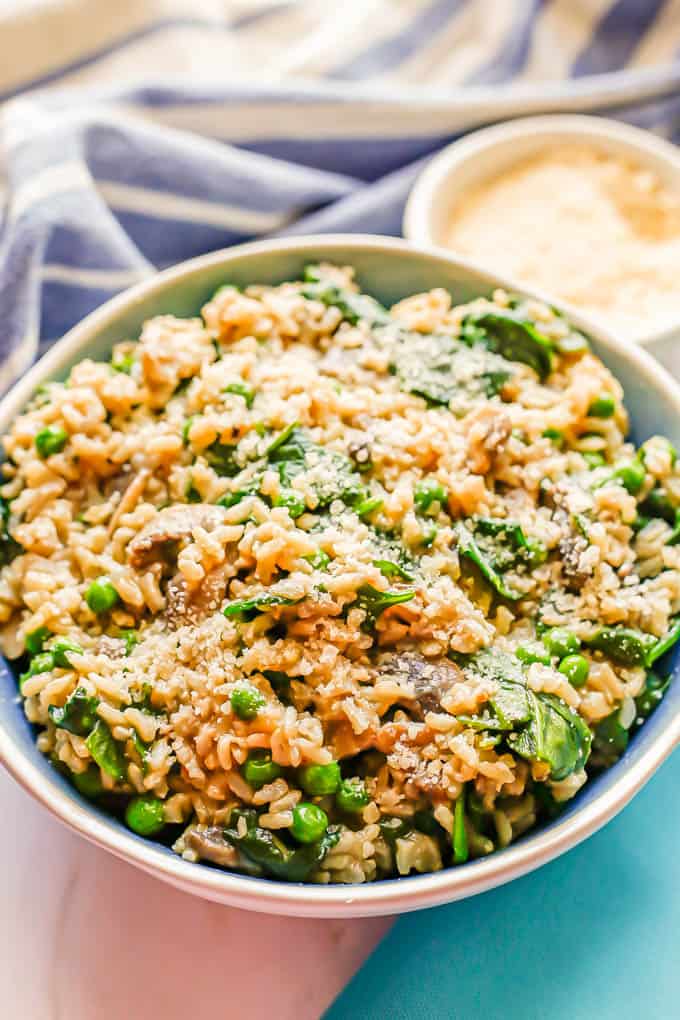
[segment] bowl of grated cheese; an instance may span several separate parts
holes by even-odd
[[[680,331],[680,289],[677,285],[677,267],[680,262],[680,152],[674,145],[644,130],[600,117],[558,115],[527,118],[480,130],[443,149],[426,167],[411,192],[404,215],[404,235],[411,241],[447,249],[524,285],[553,295],[626,340],[652,345],[665,362],[672,361],[675,338]]]

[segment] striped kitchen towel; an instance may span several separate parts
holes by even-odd
[[[366,231],[399,233],[403,201],[424,157],[469,128],[519,114],[552,110],[586,110],[612,113],[675,138],[680,132],[680,0],[348,0],[342,5],[264,0],[119,0],[114,4],[85,0],[5,0],[0,5],[0,144],[4,184],[0,268],[0,386],[4,388],[37,354],[95,306],[158,267],[249,238],[285,231]]]

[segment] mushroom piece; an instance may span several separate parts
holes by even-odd
[[[156,515],[131,541],[128,548],[130,565],[138,569],[167,558],[168,547],[184,539],[190,539],[195,528],[200,527],[207,531],[215,530],[225,520],[226,510],[222,506],[203,504],[176,504],[157,511]]]
[[[187,625],[196,625],[208,616],[218,612],[225,595],[229,578],[234,572],[232,565],[226,563],[213,568],[196,587],[189,588],[184,578],[179,573],[168,582],[166,593],[166,606],[165,617],[172,630]]]
[[[448,659],[429,660],[414,652],[404,652],[386,655],[378,662],[377,673],[379,677],[392,679],[405,688],[404,699],[410,702],[409,708],[416,719],[423,719],[425,714],[430,711],[436,712],[441,710],[441,700],[452,687],[463,679],[462,670]]]
[[[207,860],[221,867],[232,869],[238,867],[240,858],[238,851],[225,840],[222,827],[215,826],[204,828],[197,826],[191,826],[183,833],[182,840],[185,850],[191,850],[201,859]]]

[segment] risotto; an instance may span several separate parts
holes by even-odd
[[[499,292],[458,307],[442,289],[409,297],[389,310],[356,288],[351,270],[322,264],[281,286],[221,287],[195,319],[161,316],[146,322],[138,339],[117,343],[110,362],[80,361],[64,381],[44,385],[4,439],[0,591],[1,648],[16,662],[20,694],[39,747],[87,799],[122,817],[133,832],[169,845],[188,860],[286,881],[355,883],[458,866],[501,848],[559,811],[594,773],[614,763],[667,689],[660,661],[680,634],[680,470],[672,444],[659,436],[633,447],[619,383],[564,318],[545,305]]]

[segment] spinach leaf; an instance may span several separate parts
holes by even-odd
[[[328,449],[316,443],[301,429],[296,427],[290,431],[286,439],[273,449],[269,448],[269,462],[276,465],[282,485],[288,490],[293,479],[303,473],[308,473],[311,487],[317,499],[317,507],[323,509],[338,499],[351,506],[364,495],[364,487],[349,458],[343,454]],[[292,492],[299,499],[301,495]]]
[[[375,559],[372,562],[387,579],[396,578],[407,582],[411,582],[415,580],[414,575],[405,570],[399,563],[384,559]]]
[[[371,296],[340,287],[319,265],[308,265],[304,271],[305,285],[302,290],[303,296],[309,299],[319,301],[330,307],[337,307],[345,321],[355,326],[360,321],[364,321],[371,327],[388,325],[393,321],[387,309]]]
[[[524,564],[529,567],[538,565],[547,559],[547,550],[539,540],[527,537],[519,523],[504,519],[476,517],[471,520],[470,526],[474,533],[477,544],[485,555],[492,561],[495,568],[501,571]]]
[[[24,551],[22,546],[9,534],[8,526],[10,514],[10,504],[8,500],[0,496],[0,567],[9,564],[13,559]]]
[[[112,735],[110,728],[102,719],[98,719],[86,741],[86,745],[93,759],[110,777],[119,782],[124,782],[127,774],[127,765],[123,751]]]
[[[517,361],[528,364],[544,380],[552,370],[552,342],[540,332],[533,323],[514,312],[489,311],[468,314],[463,322],[462,335],[463,339],[473,343],[484,342],[493,351],[510,361]]]
[[[467,559],[477,567],[482,575],[502,598],[514,601],[522,598],[522,593],[516,592],[506,585],[501,572],[496,569],[495,562],[489,556],[482,551],[473,534],[463,523],[459,522],[456,527],[458,542],[457,546],[459,554]]]
[[[655,710],[662,700],[670,684],[670,676],[662,677],[650,670],[647,675],[645,686],[643,690],[635,699],[636,711],[635,727],[641,725]]]
[[[303,600],[290,598],[276,593],[263,593],[247,599],[234,601],[228,604],[222,611],[226,618],[238,618],[245,621],[249,621],[255,618],[258,613],[265,613],[271,608],[295,605]]]
[[[256,813],[252,811],[236,811],[232,813],[229,827],[224,830],[224,838],[264,874],[284,881],[299,882],[305,881],[313,870],[320,865],[327,854],[338,842],[341,830],[336,826],[329,826],[319,840],[314,843],[292,849],[288,846],[270,830],[258,826]],[[245,834],[241,835],[238,829],[238,818],[244,818],[247,826]]]
[[[241,467],[235,459],[236,446],[231,444],[224,444],[218,441],[214,441],[204,452],[204,456],[209,465],[220,475],[229,477],[233,477],[241,471]]]
[[[431,405],[449,407],[458,399],[467,400],[482,397],[488,398],[499,394],[512,374],[506,361],[484,348],[469,349],[452,337],[435,334],[404,334],[397,337],[390,354],[390,369],[397,378],[403,390],[423,398]]]
[[[68,697],[63,707],[49,706],[48,711],[49,717],[55,726],[66,730],[77,735],[84,736],[90,733],[97,720],[96,710],[100,700],[96,697],[88,695],[84,687],[80,686]]]
[[[527,688],[527,693],[532,717],[528,724],[518,732],[510,734],[507,739],[508,744],[514,752],[531,761],[539,761],[550,765],[550,778],[558,781],[583,768],[588,760],[592,738],[591,731],[583,720],[563,702],[553,695],[543,692],[537,693]]]
[[[357,591],[356,603],[365,613],[365,619],[362,625],[363,629],[370,629],[381,614],[390,607],[410,601],[416,594],[416,589],[406,589],[398,591],[381,591],[368,584],[364,584]]]
[[[251,409],[255,398],[255,394],[252,388],[241,382],[232,382],[223,387],[222,392],[233,394],[241,396],[244,400],[248,409]]]
[[[586,642],[589,646],[602,652],[613,661],[625,666],[645,666],[650,667],[676,643],[680,637],[680,617],[672,620],[671,626],[665,636],[659,639],[648,633],[623,626],[614,626],[602,627]]]
[[[464,660],[460,657],[464,673],[471,678],[494,679],[499,686],[489,703],[490,708],[477,716],[459,716],[459,721],[470,728],[507,733],[506,741],[511,750],[530,761],[540,761],[550,765],[550,778],[559,780],[584,767],[590,753],[591,733],[584,721],[567,705],[551,694],[533,691],[527,686],[523,668],[519,661],[506,653],[491,649],[485,649]]]

